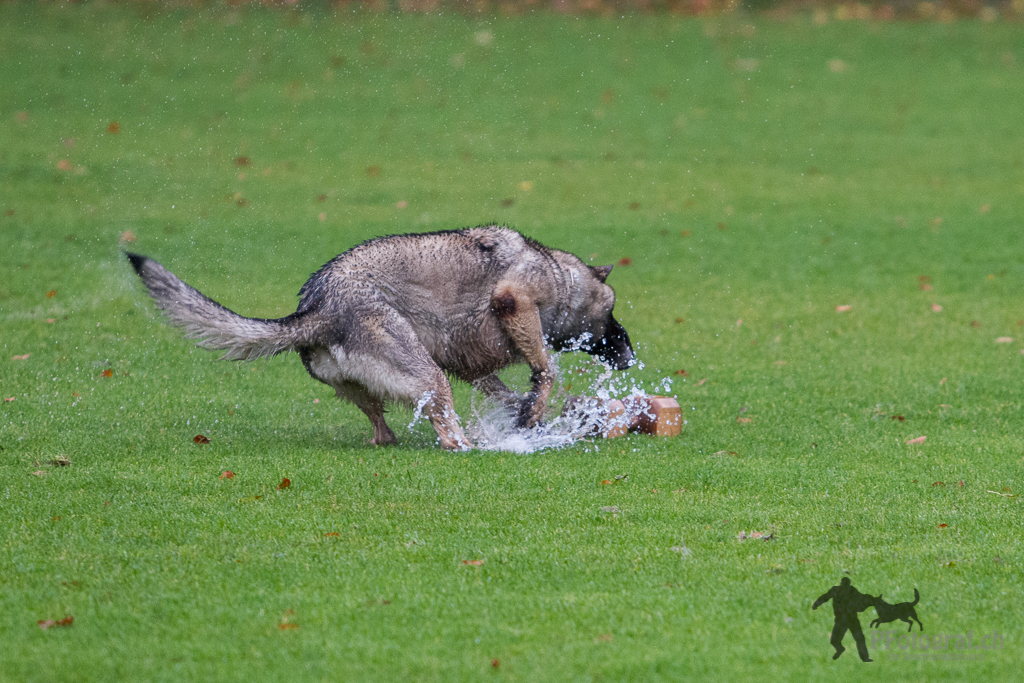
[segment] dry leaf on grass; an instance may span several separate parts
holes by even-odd
[[[219,477],[221,479],[231,479],[236,476],[234,472],[229,470],[224,470]]]
[[[919,437],[913,438],[906,441],[905,442],[906,445],[911,445],[923,443],[926,441],[927,436],[921,436]]]
[[[193,440],[195,444],[202,445],[208,444],[212,441],[209,438],[202,434],[195,435]]]
[[[483,559],[479,560],[462,560],[462,564],[468,566],[482,566],[486,560]]]
[[[1011,337],[1007,337],[1003,336],[1005,337],[999,337],[994,341],[997,343],[1011,343],[1015,340]]]
[[[113,370],[109,368],[101,372],[101,376],[105,378],[109,378],[113,376]]]
[[[25,354],[23,355],[18,355],[12,356],[12,360],[27,360],[30,356],[32,354]]]
[[[286,476],[277,486],[277,490],[283,490],[289,488],[291,485],[291,481]]]
[[[69,627],[73,625],[74,618],[71,616],[67,616],[58,620],[39,620],[37,623],[42,630],[47,630],[56,627]]]
[[[851,305],[837,305],[835,310],[837,311],[835,312],[846,312],[850,310],[851,310]]]

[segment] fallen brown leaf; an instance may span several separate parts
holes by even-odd
[[[700,386],[704,384],[707,380],[706,378],[702,378],[697,384],[696,386]]]
[[[676,371],[672,374],[679,376],[689,376],[689,373],[684,369],[680,369]]]
[[[838,312],[846,312],[850,310],[851,310],[851,305],[837,305],[835,309],[837,313]]]
[[[938,313],[942,311],[944,309],[943,308],[940,304],[936,303],[932,303],[931,308],[932,312]]]
[[[618,261],[618,265],[622,267],[631,266],[632,262],[631,258],[627,257],[623,257]]]
[[[74,618],[71,616],[67,616],[58,620],[39,620],[37,623],[42,630],[47,630],[56,627],[69,627],[73,625]]]
[[[108,368],[103,371],[102,370],[101,376],[105,378],[109,378],[113,376],[113,370]]]
[[[945,523],[940,523],[942,524],[937,525],[937,528],[941,529],[946,528],[949,526]]]
[[[480,560],[462,560],[462,565],[475,566],[482,566],[486,561],[482,559]]]
[[[5,402],[13,402],[15,401],[15,397],[7,397],[2,400]]]
[[[221,479],[231,479],[235,477],[236,476],[234,472],[229,470],[225,470],[219,477]]]
[[[291,485],[291,480],[286,477],[284,477],[277,487],[277,490],[283,490],[289,488]]]
[[[495,658],[491,660],[491,664],[492,668],[499,668],[500,664],[500,660]]]
[[[12,356],[12,360],[27,360],[30,356],[32,354],[25,354],[23,355],[18,355]]]
[[[1011,343],[1015,340],[1011,337],[999,337],[994,341],[997,343]]]
[[[193,440],[195,444],[203,445],[208,444],[211,442],[209,438],[202,434],[195,435]]]
[[[925,442],[927,437],[925,436],[921,436],[905,441],[905,444],[908,445],[919,444]]]
[[[297,629],[300,627],[296,624],[290,623],[280,623],[278,626],[279,630],[286,630]]]
[[[753,418],[749,418],[740,416],[736,418],[736,422],[739,423],[751,423]]]
[[[331,538],[335,538],[340,536],[339,532],[326,532],[323,537]]]

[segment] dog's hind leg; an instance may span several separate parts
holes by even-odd
[[[472,447],[460,425],[455,411],[451,388],[447,378],[417,337],[410,323],[394,309],[381,305],[360,312],[358,325],[347,331],[345,349],[337,348],[336,356],[347,381],[358,383],[377,404],[367,404],[369,411],[360,404],[374,425],[376,442],[378,434],[378,423],[386,432],[378,436],[395,438],[383,422],[382,404],[389,399],[419,408],[430,420],[443,447],[452,450]]]
[[[520,405],[523,400],[523,396],[512,390],[495,374],[490,374],[473,382],[473,386],[482,392],[489,398],[495,401],[505,408],[513,418],[517,417]]]
[[[386,423],[384,416],[385,411],[383,401],[370,395],[364,387],[353,382],[342,382],[335,388],[338,396],[354,403],[369,419],[374,431],[374,436],[370,443],[377,446],[396,445],[398,440]]]

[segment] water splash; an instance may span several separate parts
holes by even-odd
[[[596,372],[587,389],[574,391],[572,396],[560,381],[559,355],[552,355],[552,368],[557,378],[544,422],[531,429],[520,428],[515,425],[515,416],[507,404],[491,399],[474,389],[471,404],[471,414],[466,431],[475,448],[487,451],[505,451],[527,454],[551,448],[563,448],[618,428],[627,429],[631,415],[626,413],[615,415],[609,413],[608,400],[616,398],[628,401],[633,397],[642,397],[654,394],[666,394],[671,390],[672,380],[666,377],[652,384],[650,393],[645,389],[641,380],[617,373],[608,365],[592,360],[585,367],[569,370],[575,383],[587,375]],[[642,369],[643,364],[639,362],[635,366]]]

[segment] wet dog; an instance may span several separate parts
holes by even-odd
[[[394,402],[416,407],[429,417],[443,448],[459,449],[471,447],[458,421],[447,374],[468,382],[513,409],[520,427],[532,427],[542,418],[555,380],[548,350],[581,349],[619,370],[634,363],[629,336],[612,315],[615,293],[605,282],[613,267],[588,265],[568,252],[548,248],[507,227],[485,226],[470,229],[380,237],[346,250],[314,273],[301,289],[297,312],[279,319],[248,318],[232,312],[188,285],[152,259],[134,253],[125,254],[160,308],[173,323],[206,348],[226,350],[225,359],[250,360],[296,350],[310,376],[333,387],[337,395],[357,405],[371,421],[377,446],[397,443],[384,418],[386,404]],[[530,365],[532,389],[524,395],[514,394],[494,373],[519,361]]]

